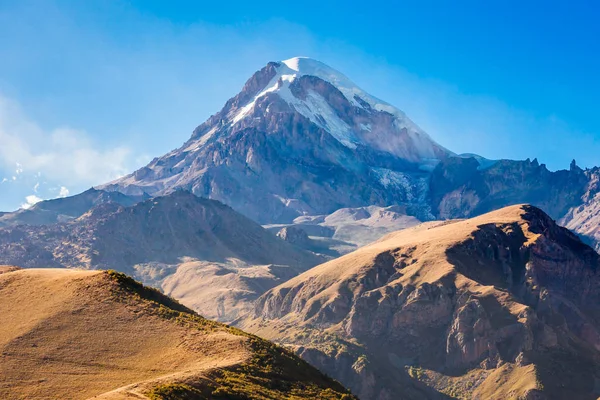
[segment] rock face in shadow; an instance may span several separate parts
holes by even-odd
[[[500,160],[487,168],[482,168],[474,158],[462,158],[452,157],[438,164],[432,173],[430,191],[433,213],[441,218],[461,218],[470,217],[494,210],[510,204],[531,203],[542,209],[555,218],[562,217],[571,207],[580,204],[590,178],[590,171],[585,171],[573,165],[571,169],[552,172],[548,170],[544,164],[539,164],[537,160],[527,161]]]
[[[577,233],[596,250],[600,250],[600,197],[598,196],[600,171],[598,167],[584,170],[578,167],[573,159],[569,170],[549,171],[544,164],[539,164],[537,159],[530,161],[500,160],[482,168],[482,162],[473,157],[451,157],[440,162],[432,172],[429,183],[429,197],[431,212],[437,219],[468,218],[503,207],[514,204],[529,203],[541,208],[562,225]]]
[[[0,228],[0,264],[18,265],[29,268],[57,267],[93,269],[115,269],[133,275],[147,283],[160,287],[169,294],[177,294],[178,299],[209,317],[229,321],[237,318],[238,313],[249,311],[253,300],[268,289],[323,261],[323,259],[287,243],[264,229],[259,225],[217,201],[199,198],[187,192],[177,191],[167,196],[155,198],[127,207],[111,202],[101,204],[79,217],[68,222],[42,226],[22,225]]]
[[[590,245],[600,252],[600,168],[595,168],[585,171],[588,181],[582,198],[582,202],[570,208],[568,212],[560,218],[559,223],[564,226],[576,232]]]
[[[568,395],[580,398],[596,398],[599,394],[595,383],[600,377],[600,326],[597,309],[600,292],[600,256],[571,232],[559,226],[540,209],[530,206],[512,206],[468,220],[427,223],[395,233],[345,256],[316,267],[269,291],[257,301],[254,316],[240,324],[252,332],[295,347],[300,355],[349,386],[359,397],[372,399],[457,397],[478,398],[563,398]],[[317,331],[325,331],[324,337],[315,336]]]
[[[277,234],[278,237],[287,242],[303,248],[310,246],[310,240],[306,232],[299,227],[289,226],[281,229]]]

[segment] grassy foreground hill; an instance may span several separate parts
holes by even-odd
[[[205,319],[157,291],[146,287],[123,274],[111,271],[91,271],[60,269],[20,269],[13,267],[0,267],[0,398],[5,399],[158,399],[355,399],[343,387],[291,353],[267,341],[234,328]]]

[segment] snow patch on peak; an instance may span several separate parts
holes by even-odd
[[[296,76],[314,76],[328,82],[337,88],[353,105],[364,108],[365,103],[376,110],[378,105],[392,107],[388,104],[369,95],[360,88],[342,73],[319,61],[306,57],[297,57],[285,60],[281,63],[294,72]],[[356,100],[357,96],[361,100]]]
[[[250,102],[238,110],[231,117],[232,124],[236,124],[248,116],[252,112],[257,100],[269,93],[276,93],[299,113],[303,115],[322,128],[326,130],[340,142],[350,148],[356,148],[356,144],[358,140],[353,133],[351,127],[339,117],[323,97],[309,90],[307,98],[303,101],[293,95],[290,89],[290,85],[297,77],[309,74],[299,72],[300,69],[315,73],[320,69],[324,72],[328,67],[319,62],[309,59],[313,64],[311,68],[304,67],[304,63],[299,61],[304,59],[296,58],[282,62],[278,68],[276,74],[261,92],[256,95]]]
[[[300,63],[302,62],[303,64],[319,62],[308,57],[303,57],[299,56],[301,57],[296,57],[281,61],[289,68],[296,71],[300,71]],[[307,61],[302,61],[305,60]]]
[[[398,119],[398,123],[409,130],[429,138],[429,135],[408,118],[405,113],[390,104],[371,95],[360,88],[352,81],[342,73],[317,60],[306,57],[296,57],[280,62],[295,73],[297,77],[306,75],[315,76],[330,83],[338,89],[353,105],[364,108],[366,104],[375,110],[386,112],[393,115]]]
[[[237,124],[251,114],[258,99],[271,93],[277,94],[293,108],[312,122],[327,131],[342,144],[351,149],[364,142],[365,131],[370,135],[373,128],[369,123],[353,127],[342,119],[323,96],[309,89],[304,99],[297,98],[290,89],[290,85],[298,78],[305,76],[313,76],[329,83],[339,90],[353,106],[367,110],[370,114],[374,111],[384,112],[390,114],[394,117],[394,128],[390,129],[389,136],[377,138],[378,142],[385,143],[391,141],[399,143],[397,132],[405,130],[410,140],[406,147],[413,147],[417,151],[412,156],[423,158],[435,158],[437,144],[421,129],[415,124],[401,111],[387,103],[368,94],[340,72],[319,61],[305,57],[296,57],[276,63],[276,72],[267,85],[249,102],[242,107],[233,111],[228,117],[232,125]],[[394,149],[393,154],[400,154]]]

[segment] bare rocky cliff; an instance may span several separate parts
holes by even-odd
[[[588,178],[588,182],[583,195],[581,204],[577,204],[570,208],[568,212],[559,220],[560,224],[580,234],[584,240],[598,251],[600,251],[600,168],[594,168],[585,172]]]
[[[263,336],[294,347],[298,353],[315,365],[348,385],[359,397],[373,399],[454,397],[487,399],[522,398],[560,399],[566,396],[594,399],[600,394],[596,383],[600,377],[600,326],[597,309],[600,292],[600,261],[597,253],[538,209],[530,206],[513,206],[468,220],[427,223],[392,234],[355,252],[316,267],[269,291],[257,301],[254,316],[241,325]],[[323,337],[316,336],[316,331],[325,332]]]

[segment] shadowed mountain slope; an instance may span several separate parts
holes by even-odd
[[[468,220],[426,223],[391,234],[368,246],[312,269],[269,291],[256,302],[255,315],[240,325],[262,336],[293,346],[302,357],[343,382],[362,398],[377,399],[409,398],[422,399],[452,397],[486,399],[526,398],[547,399],[571,398],[596,399],[600,393],[600,322],[597,305],[600,298],[600,263],[598,254],[535,207],[518,205],[506,208]],[[325,332],[320,338],[315,331]]]

